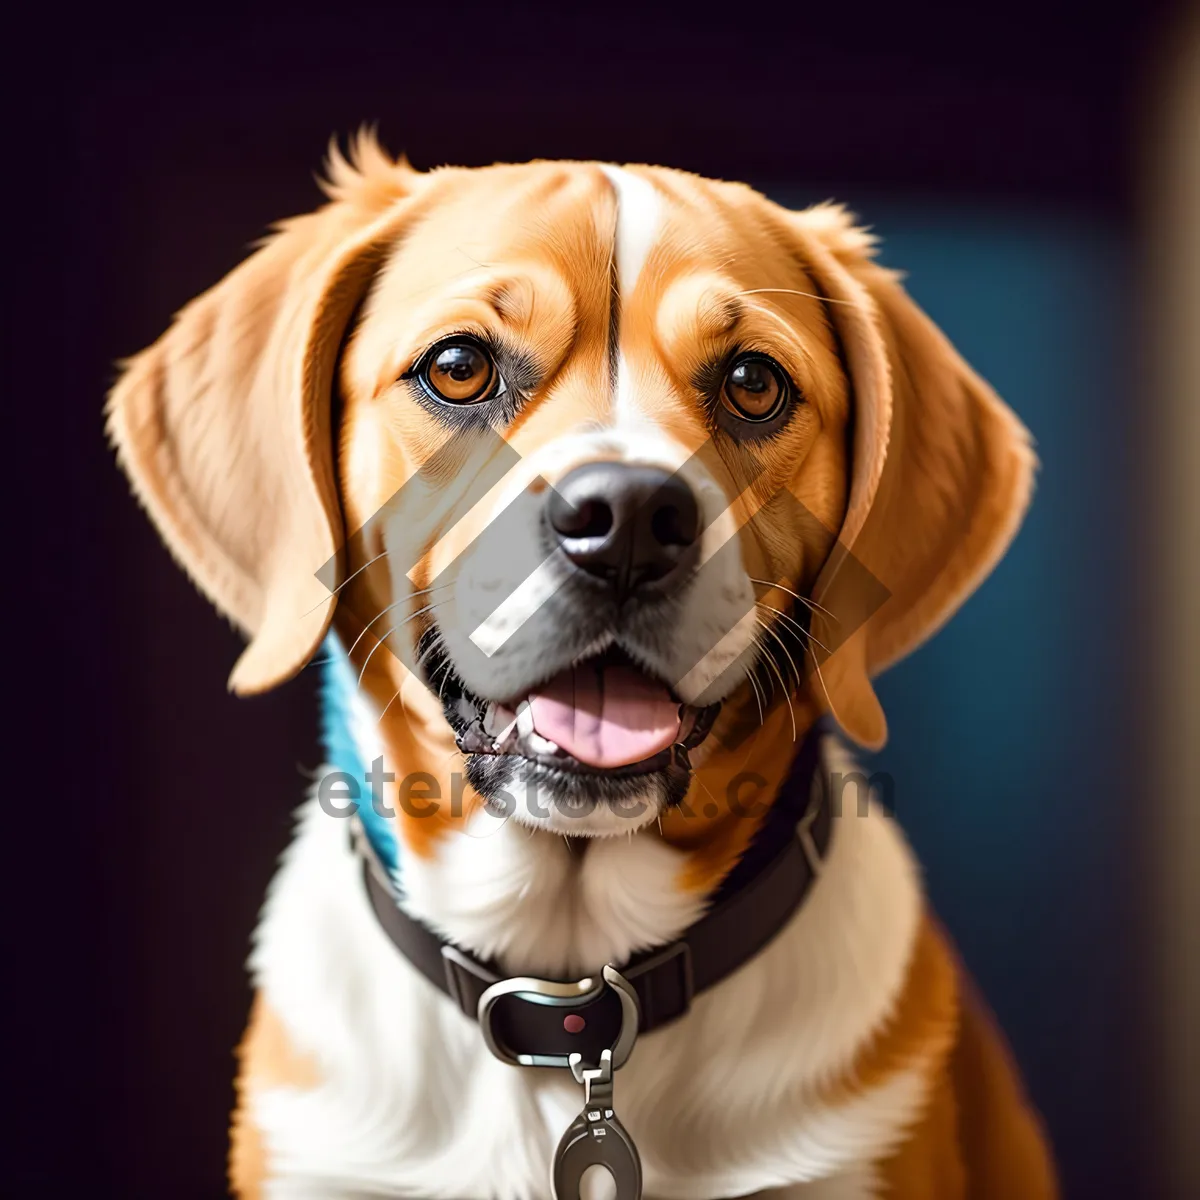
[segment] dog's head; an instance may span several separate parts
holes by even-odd
[[[790,213],[745,187],[656,168],[553,162],[418,174],[361,140],[352,166],[334,154],[327,206],[289,222],[224,281],[183,310],[169,333],[131,362],[110,398],[110,429],[137,492],[179,561],[250,638],[230,682],[239,693],[271,688],[303,667],[334,620],[395,760],[407,770],[466,758],[469,783],[485,800],[535,784],[541,805],[517,804],[517,815],[565,833],[623,832],[656,819],[696,783],[707,825],[730,818],[730,789],[749,760],[767,792],[783,777],[797,729],[826,707],[858,743],[880,746],[887,728],[869,679],[943,624],[1004,551],[1028,500],[1034,459],[1024,429],[872,256],[872,240],[832,205]]]

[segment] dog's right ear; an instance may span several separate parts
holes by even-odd
[[[214,288],[185,306],[166,335],[128,362],[108,401],[107,429],[134,490],[173,554],[204,593],[249,636],[249,643],[230,676],[230,688],[244,695],[270,689],[306,664],[330,624],[341,570],[318,581],[316,571],[341,554],[343,526],[335,478],[330,420],[334,369],[344,331],[384,254],[394,242],[421,178],[404,163],[388,160],[370,135],[360,134],[348,162],[333,147],[325,189],[332,201],[313,213],[281,223],[272,237]]]
[[[813,644],[808,648],[824,698],[844,731],[862,746],[877,750],[886,740],[886,719],[870,680],[933,635],[990,572],[1014,536],[1030,500],[1036,461],[1028,431],[905,291],[896,274],[873,262],[870,240],[839,207],[822,205],[797,215],[795,225],[806,262],[825,298],[846,359],[855,398],[850,493],[839,539],[814,585]],[[822,664],[814,647],[835,649]]]

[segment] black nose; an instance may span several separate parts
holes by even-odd
[[[549,494],[548,521],[566,556],[576,567],[608,582],[621,597],[642,585],[665,579],[685,562],[699,535],[699,512],[693,492],[682,479],[656,467],[597,461],[571,470]]]

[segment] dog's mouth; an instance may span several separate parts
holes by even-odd
[[[431,685],[439,692],[446,717],[464,754],[491,756],[517,756],[544,767],[576,774],[620,778],[655,773],[673,766],[691,770],[687,754],[709,736],[721,703],[698,707],[681,702],[668,684],[646,672],[616,646],[577,662],[531,688],[526,694],[502,702],[478,697],[465,686],[445,654],[436,652],[436,642],[431,652],[423,656]]]

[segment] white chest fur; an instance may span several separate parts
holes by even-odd
[[[508,1067],[490,1056],[475,1025],[401,957],[381,931],[368,905],[345,825],[309,802],[267,899],[250,963],[255,981],[298,1049],[313,1060],[324,1082],[312,1090],[274,1089],[251,1098],[273,1170],[267,1195],[294,1197],[392,1195],[484,1200],[546,1200],[555,1142],[582,1105],[581,1091],[566,1072]],[[823,874],[799,912],[767,948],[732,977],[697,998],[685,1018],[642,1039],[616,1081],[617,1108],[643,1158],[646,1197],[702,1200],[824,1180],[813,1196],[870,1196],[869,1165],[892,1147],[920,1110],[926,1088],[920,1070],[894,1075],[885,1085],[836,1108],[821,1101],[818,1088],[844,1070],[858,1048],[889,1014],[902,985],[920,916],[919,887],[910,854],[893,822],[880,812],[860,818],[849,806],[836,826]],[[600,841],[574,859],[562,839],[484,819],[467,834],[445,839],[435,860],[410,860],[403,877],[411,909],[463,944],[524,973],[590,970],[648,944],[669,940],[697,917],[701,905],[677,887],[678,854],[649,833]],[[847,768],[841,748],[828,741],[825,768]]]

